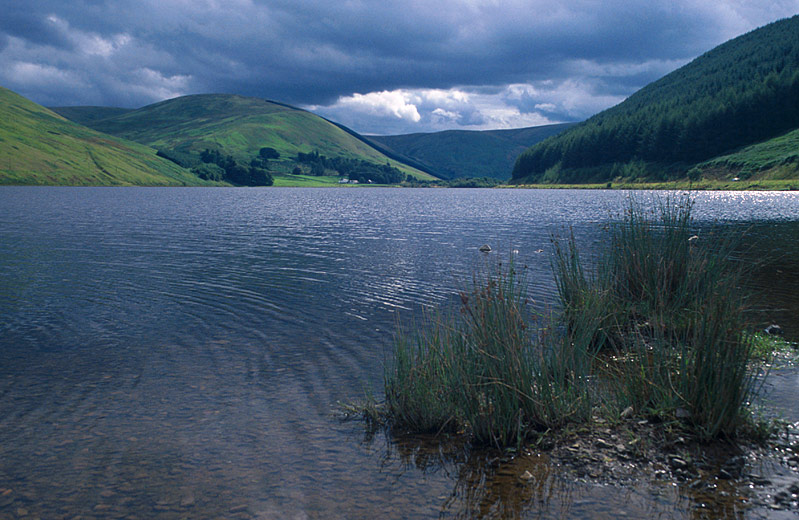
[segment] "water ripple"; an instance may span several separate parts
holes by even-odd
[[[402,459],[381,453],[380,444],[358,443],[352,427],[330,421],[331,406],[338,400],[355,398],[379,386],[395,324],[421,315],[423,307],[450,303],[485,257],[477,248],[486,243],[496,250],[489,259],[517,250],[519,263],[528,267],[531,296],[541,308],[554,301],[555,289],[550,271],[551,236],[570,232],[589,249],[605,240],[599,225],[617,217],[627,196],[618,192],[499,190],[126,189],[2,188],[0,194],[0,487],[14,488],[12,500],[0,495],[0,517],[23,506],[41,516],[116,516],[213,518],[247,510],[253,515],[372,516],[389,511],[427,518],[452,509],[453,471],[434,474],[403,466]],[[758,275],[757,284],[769,287],[769,320],[796,314],[799,289],[791,262],[799,252],[797,194],[706,194],[696,195],[699,220],[753,228],[755,257],[772,240],[778,253]],[[597,490],[581,490],[589,504],[570,503],[570,491],[550,481],[555,497],[542,516],[557,517],[558,500],[585,517],[605,495]],[[637,492],[638,512],[657,507],[657,500]],[[480,486],[457,490],[469,496]],[[414,499],[392,503],[400,494]]]

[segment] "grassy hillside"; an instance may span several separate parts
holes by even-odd
[[[697,169],[702,176],[710,178],[727,177],[734,177],[740,180],[759,179],[768,179],[775,180],[799,178],[799,129],[798,129],[772,139],[746,147],[730,154],[723,155],[697,165]]]
[[[195,185],[209,184],[171,162],[156,156],[156,150],[138,144],[102,134],[67,120],[51,111],[7,89],[0,87],[0,184],[91,185]]]
[[[509,178],[516,158],[527,148],[572,126],[572,123],[507,130],[473,131],[454,130],[431,133],[423,133],[389,136],[369,136],[368,138],[391,151],[414,159],[423,165],[426,170],[446,179],[466,177],[491,177],[504,180]]]
[[[520,156],[514,168],[513,179],[517,182],[582,182],[618,179],[637,179],[664,180],[684,176],[693,165],[778,136],[799,127],[799,15],[766,26],[722,44],[683,67],[642,89],[620,104],[555,137],[536,145]]]
[[[64,107],[47,107],[65,118],[84,126],[88,126],[97,121],[110,118],[124,114],[133,110],[132,109],[96,106],[85,106],[71,107],[68,106]]]
[[[390,164],[419,178],[433,178],[424,172],[389,158],[368,144],[328,121],[309,112],[285,105],[260,99],[233,95],[211,94],[186,96],[165,101],[134,110],[121,112],[104,118],[98,115],[98,107],[57,108],[59,112],[82,122],[96,130],[135,141],[159,149],[168,149],[196,155],[207,148],[231,155],[237,160],[246,163],[264,147],[274,148],[281,158],[269,164],[278,171],[291,172],[298,152],[309,153],[316,151],[327,157],[343,157],[363,160],[376,164]]]

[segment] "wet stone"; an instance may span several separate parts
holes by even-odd
[[[774,500],[776,504],[777,503],[783,504],[790,501],[791,496],[790,495],[787,491],[780,491],[774,496]]]
[[[759,475],[753,474],[751,476],[750,474],[750,479],[753,485],[762,486],[770,485],[772,482],[768,479]]]
[[[725,467],[732,468],[743,468],[745,465],[747,460],[745,456],[740,455],[738,456],[732,457],[725,462]]]
[[[671,467],[678,470],[687,468],[689,466],[688,462],[677,456],[669,456],[669,462]]]
[[[595,446],[600,449],[606,449],[604,450],[610,449],[612,448],[611,444],[600,438],[597,438],[595,442]]]

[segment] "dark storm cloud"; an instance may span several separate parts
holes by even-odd
[[[600,1],[596,0],[541,1],[457,0],[422,1],[342,0],[338,2],[265,0],[34,1],[0,0],[0,84],[42,103],[136,106],[187,93],[224,92],[257,96],[310,107],[364,131],[477,127],[581,119],[624,98],[630,93],[725,40],[763,24],[799,11],[799,0],[707,3],[703,0]]]
[[[2,17],[0,17],[0,30],[5,37],[12,36],[24,39],[39,45],[69,48],[69,42],[40,14],[24,8],[24,2],[17,2],[12,5],[4,8]]]

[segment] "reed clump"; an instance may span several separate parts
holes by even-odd
[[[734,260],[735,237],[720,232],[698,236],[692,217],[692,199],[661,199],[649,213],[631,200],[623,220],[611,227],[609,246],[599,257],[594,269],[587,275],[572,237],[565,246],[556,247],[555,271],[565,321],[569,327],[583,312],[599,313],[599,325],[592,339],[593,345],[617,359],[617,399],[643,414],[664,419],[682,418],[703,440],[733,435],[746,419],[746,406],[755,390],[755,378],[750,368],[754,344],[745,321],[746,297],[741,289],[744,267]]]
[[[589,356],[578,351],[588,344],[573,333],[574,342],[564,349],[568,342],[558,338],[552,329],[539,329],[540,316],[532,312],[526,293],[525,268],[517,269],[512,257],[509,263],[488,267],[474,277],[472,289],[460,293],[461,309],[446,316],[438,315],[428,321],[427,326],[398,334],[395,342],[393,363],[387,368],[385,380],[387,413],[395,427],[418,432],[469,431],[476,443],[500,447],[518,445],[533,431],[555,427],[571,421],[585,421],[591,411],[586,377],[590,368]]]
[[[746,330],[744,316],[746,301],[740,290],[743,269],[732,260],[733,242],[728,237],[695,236],[690,198],[662,200],[649,213],[631,201],[623,219],[610,227],[608,245],[590,265],[581,258],[575,240],[555,241],[553,267],[560,298],[560,313],[549,318],[533,312],[526,294],[527,281],[524,268],[519,268],[514,259],[484,269],[474,277],[471,289],[461,292],[459,310],[431,317],[424,326],[397,334],[393,359],[385,373],[386,415],[395,428],[427,432],[453,431],[469,433],[476,443],[500,447],[520,445],[529,434],[589,421],[600,410],[632,409],[637,416],[681,422],[703,440],[734,436],[748,420],[747,405],[756,390],[750,363],[753,357],[753,340]]]

